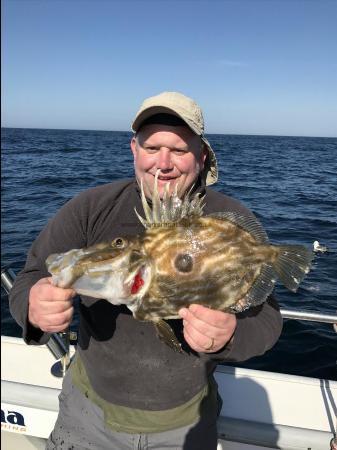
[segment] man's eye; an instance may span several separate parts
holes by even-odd
[[[146,151],[150,153],[153,153],[157,151],[157,148],[155,147],[146,147]]]
[[[188,153],[184,150],[180,149],[175,149],[174,152],[176,154],[182,155],[183,154]]]

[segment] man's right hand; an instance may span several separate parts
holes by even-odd
[[[52,280],[51,276],[46,278],[43,278],[33,285],[30,291],[29,298],[28,320],[34,327],[39,328],[43,331],[51,333],[64,331],[68,328],[71,322],[74,310],[72,303],[72,299],[77,293],[72,289],[66,289],[57,287],[52,284]]]

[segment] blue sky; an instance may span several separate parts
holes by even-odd
[[[207,133],[262,134],[315,136],[337,136],[337,0],[248,0],[244,1],[208,0],[153,1],[77,0],[2,0],[2,126],[22,127],[112,130],[129,130],[131,120],[144,98],[166,90],[182,92],[196,99],[203,108]]]

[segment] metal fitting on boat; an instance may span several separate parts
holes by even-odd
[[[7,267],[3,267],[1,270],[1,285],[7,293],[8,295],[13,285],[15,277],[15,274],[12,269]]]
[[[71,361],[70,360],[69,345],[70,347],[70,335],[68,330],[64,332],[58,333],[55,335],[58,337],[57,342],[58,346],[57,350],[62,349],[62,354],[59,354],[60,360],[53,364],[51,368],[51,372],[53,376],[60,377],[64,377],[69,366]]]
[[[331,439],[330,444],[330,450],[337,450],[337,437],[335,434],[334,438]]]

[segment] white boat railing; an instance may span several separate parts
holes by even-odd
[[[337,324],[337,314],[331,314],[308,311],[298,310],[286,309],[280,308],[280,312],[283,318],[299,320],[310,321],[325,323]]]

